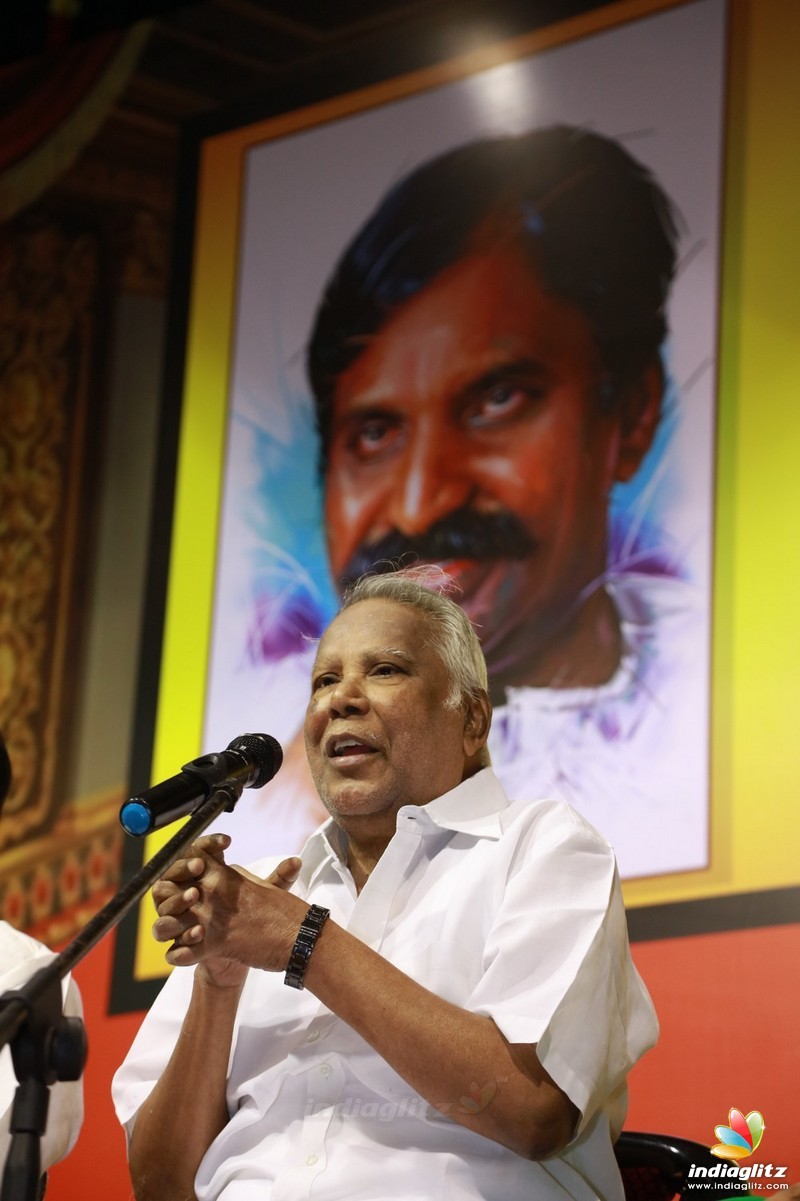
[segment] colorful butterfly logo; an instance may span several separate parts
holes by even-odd
[[[715,1127],[715,1133],[720,1142],[711,1148],[712,1153],[720,1158],[733,1159],[743,1159],[751,1156],[761,1142],[765,1127],[763,1115],[758,1111],[753,1110],[745,1116],[737,1109],[731,1108],[728,1116],[729,1126],[720,1125]]]

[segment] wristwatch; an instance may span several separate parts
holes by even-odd
[[[291,953],[284,980],[286,985],[303,990],[303,981],[311,955],[325,922],[330,914],[330,910],[317,905],[311,905],[301,924]]]

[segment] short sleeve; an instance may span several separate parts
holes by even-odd
[[[626,1075],[638,1058],[656,1041],[657,1025],[652,1003],[630,957],[625,916],[613,851],[594,829],[569,807],[553,804],[521,837],[486,946],[484,973],[466,1007],[491,1017],[509,1042],[536,1044],[539,1061],[582,1113],[578,1133],[601,1107],[624,1113]]]
[[[112,1082],[112,1096],[118,1119],[123,1126],[129,1140],[133,1129],[136,1114],[164,1071],[175,1047],[191,1000],[195,968],[179,967],[171,970],[158,995],[146,1014],[122,1064],[116,1072]],[[270,856],[249,864],[248,870],[263,879],[267,878],[281,861],[281,856]]]
[[[195,968],[174,968],[144,1019],[123,1063],[115,1074],[112,1083],[112,1096],[118,1119],[123,1126],[129,1140],[137,1112],[150,1093],[166,1067],[178,1038],[190,1002]]]

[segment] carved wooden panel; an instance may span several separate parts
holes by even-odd
[[[71,230],[55,221],[42,219],[9,225],[0,252],[0,720],[15,775],[0,825],[0,848],[17,845],[50,828],[62,798],[71,708],[80,636],[79,588],[90,547],[86,452],[90,433],[88,422],[99,306],[99,248],[95,235]]]

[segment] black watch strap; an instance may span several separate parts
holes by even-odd
[[[310,958],[322,928],[331,911],[318,905],[311,905],[299,928],[286,971],[284,984],[301,990],[304,986],[303,981]]]

